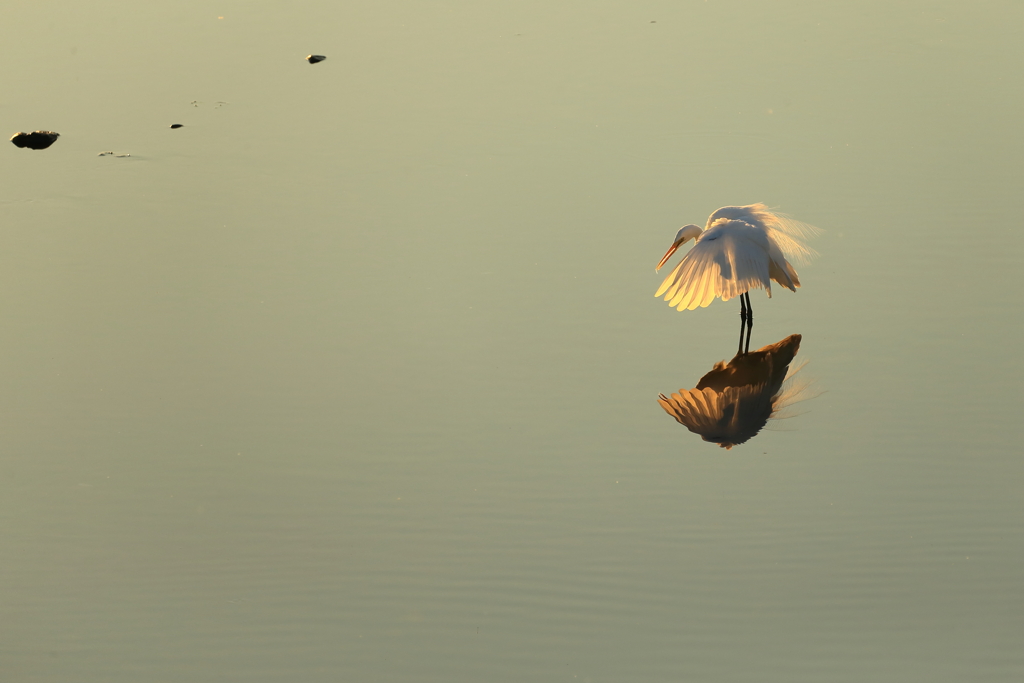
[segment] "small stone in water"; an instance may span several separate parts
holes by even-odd
[[[306,57],[310,64],[314,64],[325,60],[327,56],[319,55],[310,55]]]
[[[27,147],[31,149],[38,150],[46,149],[54,143],[60,135],[58,133],[50,131],[37,131],[30,133],[20,132],[16,134],[9,140],[19,148]]]
[[[171,124],[170,127],[171,129],[175,129],[183,127],[183,124]]]

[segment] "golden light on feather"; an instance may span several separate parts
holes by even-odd
[[[678,231],[671,245],[656,267],[659,271],[680,247],[691,239],[696,242],[663,281],[655,294],[680,311],[706,307],[717,298],[727,301],[737,296],[741,301],[741,328],[739,353],[749,349],[753,315],[748,291],[763,288],[770,299],[773,281],[795,292],[801,284],[797,272],[790,261],[805,262],[815,253],[804,245],[804,240],[821,232],[816,228],[771,211],[763,204],[723,207],[711,214],[704,229],[692,224],[685,226]]]

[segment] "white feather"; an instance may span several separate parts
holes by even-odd
[[[820,232],[817,228],[771,212],[761,203],[746,206],[720,208],[711,215],[704,231],[692,225],[688,237],[697,232],[696,243],[664,280],[655,295],[668,301],[669,305],[681,311],[708,306],[716,297],[726,301],[754,289],[764,289],[770,298],[772,280],[794,292],[800,285],[799,277],[787,258],[803,262],[815,254],[801,240]],[[680,231],[670,253],[682,243],[683,230]]]

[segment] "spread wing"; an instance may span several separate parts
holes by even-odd
[[[766,391],[764,383],[739,387],[729,387],[720,392],[710,388],[682,390],[669,396],[659,395],[658,401],[663,409],[692,432],[698,434],[706,441],[717,443],[723,448],[730,449],[735,445],[744,443],[755,435],[764,427],[772,412],[772,398],[770,390]]]
[[[726,301],[752,289],[764,288],[771,297],[768,245],[766,235],[743,221],[722,219],[708,229],[665,279],[655,294],[656,298],[663,295],[669,305],[681,311],[707,306],[717,297]]]

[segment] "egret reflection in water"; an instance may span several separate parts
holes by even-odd
[[[749,353],[740,353],[727,363],[723,361],[716,363],[713,369],[702,377],[695,388],[674,393],[669,397],[659,394],[659,403],[665,411],[692,432],[698,434],[706,441],[717,443],[726,450],[747,441],[758,433],[779,410],[801,399],[806,386],[791,381],[797,370],[790,371],[790,367],[799,349],[802,337],[797,333],[778,342]]]

